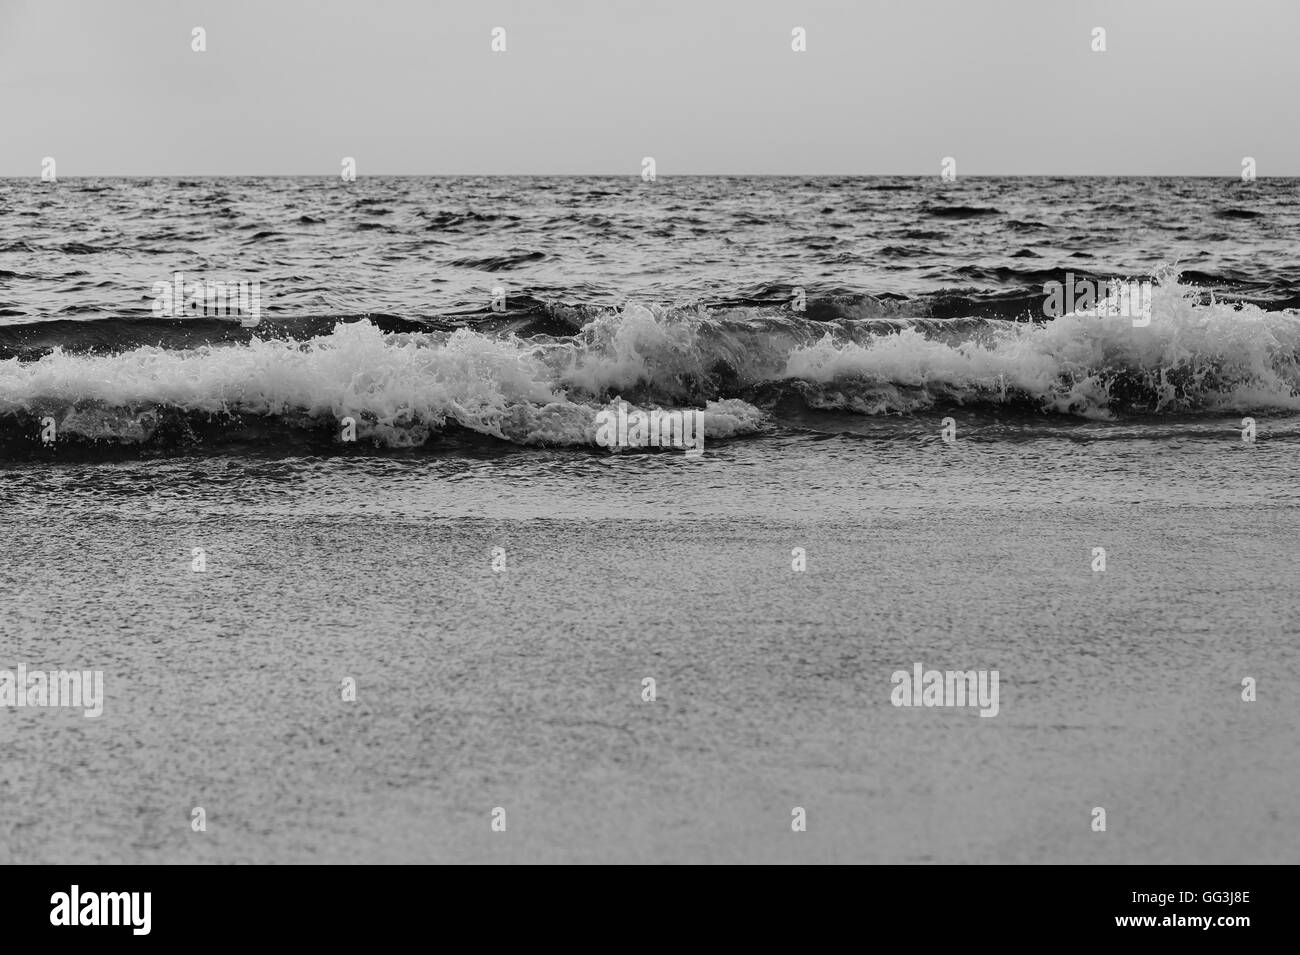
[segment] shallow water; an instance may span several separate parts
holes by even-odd
[[[796,434],[711,448],[700,462],[669,453],[604,456],[573,452],[375,459],[209,458],[8,468],[0,541],[7,655],[39,667],[104,669],[107,702],[99,720],[57,710],[0,710],[9,740],[0,811],[4,861],[623,861],[1284,862],[1295,858],[1298,823],[1290,786],[1300,769],[1294,724],[1300,604],[1292,584],[1300,547],[1295,434],[1246,445],[1226,421],[1220,438],[911,441]],[[919,661],[934,669],[999,669],[1000,712],[892,707],[890,673]],[[1242,677],[1259,679],[1259,702],[1240,701]],[[1108,832],[1089,831],[1093,807],[1108,809]],[[208,832],[190,832],[192,807],[207,809]],[[790,832],[792,807],[807,809],[808,832]],[[506,808],[507,832],[491,832],[490,811]],[[341,702],[342,678],[357,680],[357,702]],[[806,548],[807,571],[791,570],[791,548]],[[1094,546],[1107,548],[1106,572],[1090,569]],[[190,570],[192,547],[205,549],[207,571]],[[639,697],[645,676],[657,680],[656,702]],[[505,548],[506,570],[492,572],[494,547]]]

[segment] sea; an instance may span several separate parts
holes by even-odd
[[[1300,850],[1300,594],[1300,179],[965,177],[363,177],[0,179],[0,863],[1294,863]],[[103,712],[6,702],[3,672],[101,671]],[[997,674],[997,713],[951,700],[899,705],[899,678],[917,669]],[[615,413],[699,413],[703,454],[602,428]],[[1099,291],[1123,286],[1143,308],[1125,309]]]

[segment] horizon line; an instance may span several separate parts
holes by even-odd
[[[740,178],[859,179],[882,178],[937,179],[950,182],[962,179],[1029,178],[1075,179],[1108,178],[1225,179],[1241,180],[1240,174],[1214,173],[967,173],[946,181],[937,173],[763,173],[709,172],[657,174],[654,181],[661,179],[704,178]],[[56,180],[101,178],[126,179],[307,178],[340,179],[339,173],[82,173],[58,176]],[[642,179],[641,173],[463,173],[374,173],[368,172],[355,178],[571,178]],[[1293,174],[1256,174],[1253,179],[1300,179],[1298,172]],[[30,174],[0,175],[0,179],[34,179],[44,181],[40,173]]]

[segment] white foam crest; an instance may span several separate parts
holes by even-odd
[[[1120,389],[1139,389],[1150,410],[1300,408],[1300,313],[1268,312],[1251,305],[1195,304],[1189,289],[1171,285],[1154,287],[1149,324],[1135,326],[1133,318],[1101,311],[1063,316],[1045,324],[990,321],[986,337],[954,343],[931,339],[914,328],[861,343],[835,341],[831,335],[790,352],[785,376],[845,387],[854,381],[878,394],[883,387],[912,389],[899,405],[876,410],[906,410],[942,398],[996,400],[1014,389],[1040,400],[1045,410],[1104,415]]]
[[[448,336],[386,335],[369,322],[338,324],[332,333],[303,342],[255,339],[247,344],[178,350],[144,347],[112,355],[69,354],[58,349],[34,362],[0,361],[0,412],[58,412],[62,429],[135,441],[153,429],[157,409],[331,419],[355,418],[359,438],[373,438],[388,446],[416,446],[449,421],[474,431],[517,443],[578,445],[594,443],[594,417],[601,404],[572,399],[547,360],[547,351],[513,338],[491,338],[463,328]],[[712,437],[756,427],[761,413],[742,402],[722,402],[704,419]],[[582,350],[565,345],[571,359]],[[108,413],[104,409],[121,409],[135,414]]]
[[[600,394],[610,390],[630,389],[640,383],[699,379],[706,371],[706,351],[699,347],[699,331],[706,317],[694,312],[628,303],[622,311],[599,316],[584,326],[578,334],[576,347],[566,347],[557,357],[556,368],[564,382],[589,394]]]

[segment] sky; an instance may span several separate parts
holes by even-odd
[[[0,176],[39,176],[44,157],[54,157],[59,178],[98,175],[339,175],[343,156],[355,159],[357,175],[562,174],[640,175],[643,157],[654,157],[657,174],[938,175],[943,157],[953,157],[958,175],[1240,175],[1243,157],[1254,157],[1258,176],[1299,176],[1300,0],[517,0],[0,0]],[[795,27],[806,30],[806,52],[791,50]],[[193,28],[206,31],[206,52],[192,50]],[[1106,52],[1093,51],[1095,27],[1106,29]],[[505,29],[505,52],[491,50],[495,27]]]

